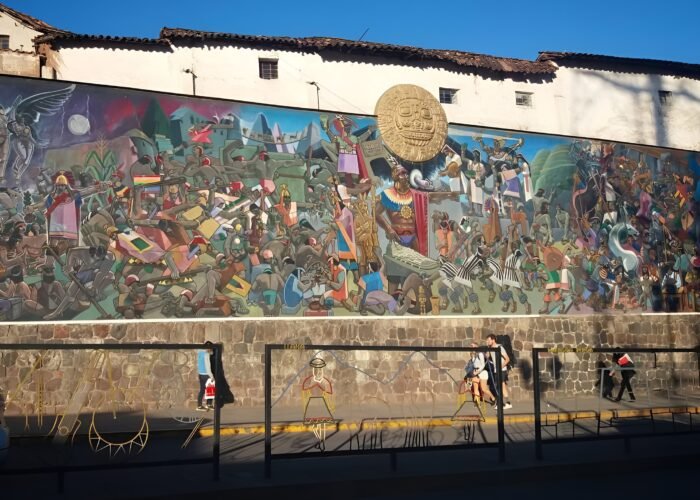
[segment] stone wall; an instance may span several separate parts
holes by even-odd
[[[483,345],[488,334],[509,334],[520,364],[510,375],[513,398],[517,400],[532,397],[531,348],[540,346],[553,347],[694,347],[700,344],[700,326],[697,315],[667,315],[587,316],[562,318],[527,317],[505,318],[420,318],[376,320],[250,321],[244,320],[199,322],[84,324],[55,325],[47,324],[1,326],[0,343],[163,343],[200,343],[204,341],[223,342],[225,372],[239,403],[244,407],[261,407],[264,400],[264,346],[268,343],[307,345],[318,344],[466,347],[473,341]],[[143,399],[150,408],[193,407],[197,386],[195,352],[171,352],[143,351],[139,353],[112,353],[109,358],[109,371],[106,359],[96,361],[89,352],[66,352],[45,357],[41,373],[48,399],[59,406],[66,403],[79,377],[85,377],[90,360],[100,363],[88,404],[92,408],[99,406],[108,397],[134,402]],[[347,403],[374,397],[387,401],[397,401],[407,397],[417,402],[454,398],[465,360],[461,354],[443,353],[415,356],[406,362],[407,353],[349,351],[342,354],[320,354],[328,363],[324,373],[335,382],[338,401]],[[600,355],[583,353],[545,354],[542,364],[544,389],[552,394],[555,389],[572,394],[592,393],[597,376],[595,368]],[[648,379],[651,389],[665,388],[666,384],[697,383],[698,361],[695,354],[657,355],[655,366],[653,356],[637,355],[638,381]],[[273,362],[273,399],[289,389],[280,400],[281,405],[298,403],[298,382],[311,373],[308,363],[314,353],[295,349],[276,352]],[[0,388],[12,392],[24,378],[21,399],[25,411],[32,412],[37,400],[35,375],[28,376],[35,361],[29,354],[0,350]]]

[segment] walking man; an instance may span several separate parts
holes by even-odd
[[[501,376],[504,406],[503,409],[511,409],[512,405],[509,399],[509,394],[507,382],[508,382],[508,364],[510,363],[510,359],[504,347],[498,344],[496,337],[493,333],[487,336],[486,343],[489,348],[498,348],[502,359],[501,362]],[[495,361],[492,361],[495,369]],[[496,383],[495,379],[493,383]]]

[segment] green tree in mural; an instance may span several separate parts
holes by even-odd
[[[83,171],[91,175],[97,182],[108,182],[116,171],[118,167],[115,153],[109,148],[106,140],[99,138],[96,144],[96,148],[87,154],[83,165]],[[97,193],[90,196],[86,203],[88,210],[92,210],[92,203],[98,203],[98,209],[107,205],[107,198],[105,193]]]
[[[170,130],[170,122],[159,103],[156,99],[152,99],[149,103],[141,122],[142,124],[142,130],[148,137],[153,138],[157,135],[168,137]]]
[[[569,154],[570,147],[564,144],[555,147],[549,150],[540,150],[535,156],[531,164],[531,169],[533,180],[535,183],[535,189],[544,189],[549,192],[561,189],[571,189],[571,180],[575,172],[576,167]]]

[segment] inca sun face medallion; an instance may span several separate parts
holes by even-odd
[[[379,128],[383,141],[390,150],[402,159],[413,162],[423,162],[432,159],[441,151],[446,139],[448,127],[445,113],[437,99],[426,90],[415,85],[403,84],[389,88],[378,100],[375,109]]]

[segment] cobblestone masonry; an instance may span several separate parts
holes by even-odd
[[[382,320],[247,321],[208,322],[130,323],[83,325],[22,325],[0,326],[0,343],[113,343],[134,342],[159,343],[224,342],[224,369],[239,404],[245,407],[262,406],[264,399],[263,380],[264,347],[265,343],[428,346],[467,346],[473,341],[483,345],[488,334],[510,334],[520,365],[509,375],[513,398],[517,400],[532,397],[531,348],[540,346],[553,347],[694,347],[700,343],[700,323],[697,315],[620,315],[614,316],[584,316],[572,318],[481,318],[457,319],[419,318]],[[319,354],[328,362],[324,374],[333,381],[336,402],[358,404],[372,400],[389,403],[422,403],[455,398],[465,361],[461,355],[442,353],[407,357],[409,353],[349,351]],[[195,353],[143,351],[139,354],[116,352],[98,362],[99,376],[95,377],[87,406],[94,409],[109,400],[124,400],[133,404],[142,400],[151,408],[194,406],[197,383]],[[91,352],[48,352],[39,371],[28,376],[35,361],[35,353],[0,351],[0,388],[16,396],[7,411],[21,411],[31,414],[38,409],[37,387],[44,381],[43,407],[60,407],[66,403],[80,378],[87,376]],[[544,387],[551,395],[556,390],[572,394],[593,392],[597,376],[595,369],[599,354],[565,353],[543,355]],[[654,356],[636,355],[637,385],[648,385],[653,390],[698,382],[698,361],[695,355],[663,355]],[[280,405],[301,404],[299,383],[312,372],[307,363],[314,353],[292,349],[276,353],[273,362],[273,398],[280,398]]]

